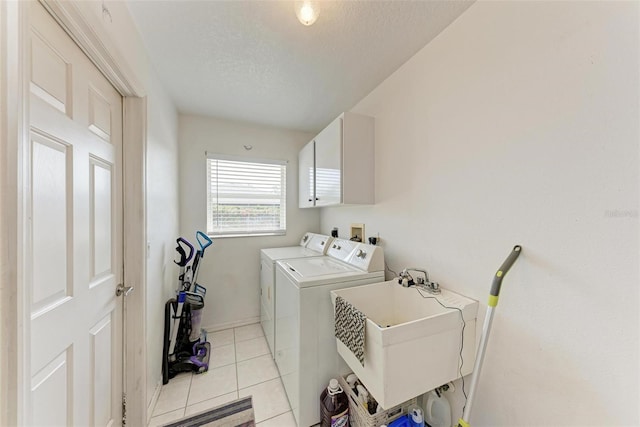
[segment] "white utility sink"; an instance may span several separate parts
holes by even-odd
[[[382,407],[387,409],[456,379],[460,378],[460,356],[462,339],[464,343],[462,351],[463,360],[462,375],[467,375],[472,372],[475,358],[477,301],[444,289],[437,296],[414,287],[404,288],[394,280],[384,282],[331,291],[332,303],[340,296],[367,316],[365,331],[365,356],[364,367],[347,347],[336,338],[338,352]],[[463,324],[460,311],[441,306],[460,308],[466,325],[463,334],[462,329]],[[419,292],[427,298],[422,298]]]

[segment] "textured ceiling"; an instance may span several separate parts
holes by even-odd
[[[320,1],[320,16],[314,25],[305,28],[295,17],[293,1],[142,1],[130,0],[128,4],[161,80],[180,112],[204,115],[312,132],[320,130],[343,111],[351,108],[439,33],[471,5],[471,1],[439,0],[405,1]]]

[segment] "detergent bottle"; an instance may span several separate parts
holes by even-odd
[[[347,427],[349,424],[349,411],[348,398],[336,379],[331,379],[327,388],[322,393],[320,399],[321,427]]]

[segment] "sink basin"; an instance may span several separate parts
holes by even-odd
[[[414,287],[406,288],[399,285],[397,279],[373,284],[331,291],[332,303],[338,295],[366,315],[365,338],[365,358],[363,366],[349,349],[340,341],[336,339],[338,352],[352,370],[382,407],[387,409],[433,389],[472,372],[475,358],[477,301],[445,289],[438,295],[433,295]],[[460,370],[461,341],[463,341],[462,355],[464,362]],[[465,323],[464,332],[462,318]],[[427,298],[422,298],[419,292]]]

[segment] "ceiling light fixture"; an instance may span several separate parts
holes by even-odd
[[[306,26],[310,26],[317,20],[319,13],[318,1],[304,0],[299,1],[295,1],[295,4],[294,4],[296,15],[301,23]]]

